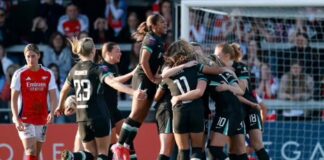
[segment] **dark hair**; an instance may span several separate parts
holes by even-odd
[[[59,32],[53,32],[50,37],[49,40],[49,46],[52,48],[54,48],[54,44],[53,43],[54,39],[58,36],[60,36],[61,39],[62,37],[63,42],[62,47],[59,49],[61,50],[66,47],[66,45],[65,36]]]
[[[298,32],[296,35],[296,37],[301,36],[303,36],[308,42],[309,40],[309,38],[307,34],[305,33]]]
[[[60,70],[58,65],[54,63],[50,63],[48,66],[49,69],[53,68],[52,67],[56,68],[58,73],[57,77],[55,77],[55,81],[59,90],[62,89],[60,87],[61,83],[60,78]]]
[[[160,6],[159,11],[162,15],[162,7],[164,3],[169,3],[171,8],[172,8],[172,4],[170,0],[161,0],[160,4],[159,2],[159,8]]]
[[[142,22],[138,27],[136,32],[135,33],[134,32],[132,36],[136,41],[140,41],[139,42],[143,40],[147,32],[152,31],[152,27],[153,25],[157,25],[158,21],[162,19],[163,17],[159,14],[155,14],[148,16],[145,22]]]

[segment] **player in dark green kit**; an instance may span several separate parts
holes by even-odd
[[[156,101],[156,103],[154,107],[156,110],[156,120],[159,133],[160,143],[160,151],[159,155],[158,160],[169,160],[170,157],[173,152],[174,147],[175,143],[174,137],[172,129],[172,122],[173,118],[172,109],[171,99],[172,97],[169,89],[168,88],[166,83],[162,82],[156,92],[154,100]]]
[[[191,149],[191,158],[202,159],[203,136],[204,126],[204,113],[203,102],[200,98],[203,94],[205,90],[207,84],[205,76],[202,74],[200,72],[203,66],[201,65],[196,65],[191,67],[185,68],[181,71],[165,79],[165,80],[172,95],[173,96],[171,100],[173,107],[172,106],[173,114],[173,130],[176,143],[179,149],[178,160],[185,160],[190,159],[190,147]],[[186,41],[181,40],[173,43],[168,49],[166,53],[166,65],[169,67],[175,67],[190,61],[195,60],[194,52],[192,46]]]
[[[260,107],[257,102],[255,98],[252,94],[252,91],[249,90],[249,81],[250,75],[249,77],[249,72],[246,65],[240,62],[239,63],[241,55],[239,50],[236,46],[223,43],[217,46],[215,52],[216,56],[221,59],[226,66],[233,68],[235,72],[239,79],[239,85],[245,94],[241,97],[238,98],[242,101],[244,118],[247,130],[250,136],[253,148],[255,149],[259,159],[264,160],[268,160],[269,156],[265,150],[262,141],[262,123],[260,113]]]
[[[73,153],[69,151],[64,151],[62,154],[62,160],[83,159],[90,159],[99,158],[106,160],[108,155],[108,149],[110,142],[111,123],[109,113],[104,99],[105,99],[104,95],[98,92],[101,88],[103,83],[109,84],[120,91],[125,92],[134,96],[134,98],[138,98],[145,99],[146,95],[145,91],[136,91],[110,78],[112,73],[107,69],[101,67],[94,63],[93,61],[96,49],[93,40],[87,37],[80,40],[72,39],[71,43],[73,52],[79,56],[80,60],[71,70],[61,92],[58,106],[55,112],[57,115],[61,115],[64,111],[64,107],[63,105],[71,89],[75,88],[75,94],[77,107],[76,116],[77,114],[78,129],[84,149],[84,151]]]
[[[147,115],[151,105],[158,85],[161,81],[161,77],[159,74],[161,67],[164,62],[163,58],[164,50],[164,42],[161,37],[166,33],[167,28],[166,23],[163,17],[159,14],[155,14],[149,16],[145,22],[141,23],[134,35],[137,41],[142,42],[139,63],[132,79],[132,87],[135,89],[141,89],[146,90],[148,96],[146,100],[139,100],[133,99],[132,104],[132,109],[130,114],[123,124],[118,143],[112,146],[112,150],[118,159],[129,159],[129,146],[133,141],[136,136],[138,130],[145,119]]]

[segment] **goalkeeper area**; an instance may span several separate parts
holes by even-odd
[[[177,9],[181,11],[180,24],[175,28],[179,30],[181,38],[196,42],[202,45],[206,54],[213,54],[216,46],[221,43],[239,43],[243,56],[242,61],[248,65],[251,76],[252,89],[257,97],[268,108],[263,110],[264,127],[263,138],[266,149],[273,160],[313,160],[324,159],[324,140],[323,136],[324,130],[323,117],[324,103],[324,27],[324,1],[248,1],[222,1],[184,0]]]

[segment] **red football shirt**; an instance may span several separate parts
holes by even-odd
[[[34,71],[30,70],[26,65],[20,69],[16,71],[13,77],[11,84],[11,89],[21,92],[18,99],[18,108],[19,118],[25,123],[33,124],[38,125],[42,125],[46,124],[49,111],[48,106],[48,100],[47,102],[49,90],[57,89],[54,76],[52,72],[48,69],[42,66],[38,71]]]

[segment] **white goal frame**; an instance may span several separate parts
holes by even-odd
[[[181,36],[180,34],[181,39],[189,40],[190,28],[190,23],[188,19],[189,17],[189,8],[192,7],[320,7],[324,6],[324,0],[181,0],[181,21],[180,19],[181,26],[180,31],[181,29]]]

